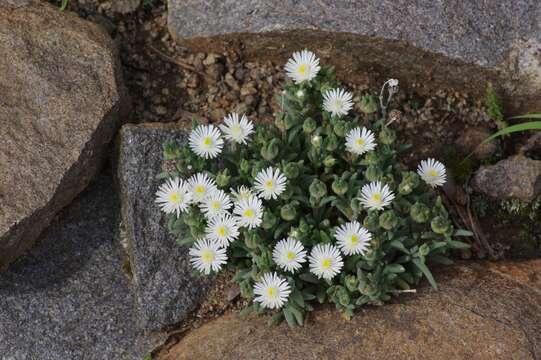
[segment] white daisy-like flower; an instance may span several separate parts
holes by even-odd
[[[199,156],[208,159],[217,157],[222,151],[224,141],[218,128],[211,124],[212,125],[201,125],[191,132],[189,139],[189,145],[193,152]]]
[[[285,66],[285,69],[288,77],[292,79],[296,84],[300,83],[304,81],[309,81],[316,77],[318,72],[320,71],[319,60],[315,55],[315,54],[307,50],[302,51],[293,53],[292,58],[289,59]]]
[[[275,309],[281,308],[286,303],[291,292],[291,288],[286,279],[282,278],[275,273],[264,273],[260,281],[256,282],[254,286],[254,294],[255,296],[254,301],[259,302],[264,308]]]
[[[423,160],[418,167],[417,172],[424,181],[429,185],[434,188],[438,186],[443,186],[446,181],[446,168],[442,163],[431,158],[426,159],[428,160]]]
[[[222,247],[227,248],[230,243],[237,239],[239,235],[239,231],[236,219],[229,214],[228,214],[210,219],[205,230],[207,238],[218,243],[218,245]]]
[[[235,202],[239,202],[240,201],[249,199],[250,197],[255,196],[249,188],[243,185],[242,185],[236,189],[231,189],[231,194]]]
[[[229,196],[222,190],[216,190],[210,194],[201,202],[200,207],[203,212],[206,216],[209,219],[226,214],[229,209],[233,206]]]
[[[324,100],[323,105],[324,110],[331,113],[333,116],[337,116],[346,115],[353,107],[352,95],[351,93],[339,88],[335,89],[331,89],[326,91],[323,96]]]
[[[198,173],[194,175],[189,179],[189,184],[192,195],[192,198],[194,202],[198,203],[202,201],[213,192],[218,190],[216,185],[213,179],[209,178],[206,173]]]
[[[346,136],[346,147],[349,152],[359,155],[361,155],[369,151],[374,150],[376,146],[375,137],[373,132],[364,127],[362,128],[356,127],[348,132]]]
[[[292,238],[288,238],[280,241],[276,244],[273,250],[273,259],[276,264],[283,269],[292,273],[301,268],[303,263],[306,261],[306,252],[301,242]]]
[[[319,278],[323,278],[327,280],[330,280],[339,273],[343,266],[343,261],[339,250],[336,246],[329,244],[318,244],[313,247],[309,257],[309,267],[311,272]]]
[[[156,193],[156,199],[155,201],[159,206],[162,211],[169,214],[176,213],[177,217],[180,216],[180,213],[186,211],[192,200],[192,196],[187,182],[177,177],[177,178],[170,179],[161,185]]]
[[[389,205],[395,196],[388,186],[383,184],[379,181],[375,181],[377,182],[372,182],[363,186],[361,190],[361,197],[359,198],[364,207],[370,209],[376,210],[380,210]]]
[[[212,271],[219,271],[223,265],[227,262],[227,258],[226,249],[219,246],[218,243],[205,239],[197,240],[193,247],[189,249],[189,254],[191,257],[190,261],[193,267],[194,267],[201,272],[208,275]]]
[[[236,216],[237,214],[237,224],[241,227],[247,227],[251,229],[258,226],[262,223],[263,211],[262,200],[255,196],[247,198],[236,203],[233,211]]]
[[[220,125],[220,129],[223,131],[225,139],[241,144],[246,144],[248,140],[249,135],[254,132],[254,127],[252,122],[244,115],[242,115],[239,120],[239,115],[236,113],[232,113],[224,118],[225,125]]]
[[[276,199],[279,195],[285,191],[286,187],[287,178],[282,174],[278,168],[270,167],[266,169],[259,172],[256,177],[254,186],[259,195],[264,199],[268,200],[271,199]]]
[[[362,227],[360,223],[355,221],[344,224],[337,229],[334,235],[338,245],[345,255],[357,255],[355,254],[365,255],[368,250],[372,236],[366,228]]]

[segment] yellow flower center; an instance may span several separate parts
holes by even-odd
[[[220,202],[216,201],[215,201],[211,203],[211,208],[214,210],[218,210],[222,207],[221,206]]]
[[[360,146],[364,145],[365,143],[365,141],[361,138],[360,138],[356,140],[356,144]]]
[[[436,177],[438,174],[436,170],[434,169],[432,169],[428,172],[429,176],[434,177]]]
[[[372,197],[372,199],[376,202],[381,202],[382,198],[381,194],[377,193],[378,194],[374,194]]]
[[[352,245],[354,245],[358,243],[359,239],[360,238],[356,235],[352,235],[350,240]]]
[[[299,74],[304,75],[306,75],[308,71],[308,66],[305,64],[301,64],[298,68],[298,70]]]
[[[246,211],[245,209],[244,216],[250,218],[254,217],[254,210],[252,209],[247,209]]]
[[[170,202],[176,203],[180,203],[178,202],[182,201],[182,195],[177,192],[174,192],[170,194],[168,198]]]
[[[272,189],[274,184],[272,180],[267,180],[265,183],[265,185],[267,188],[268,189]]]
[[[224,237],[227,235],[227,230],[225,226],[221,226],[217,228],[217,232],[219,236]]]
[[[277,297],[278,293],[277,289],[274,287],[270,287],[267,289],[267,293],[268,297],[273,298],[273,299]]]
[[[238,136],[240,135],[242,130],[240,125],[238,124],[233,124],[235,125],[231,126],[231,132],[234,136]]]
[[[201,258],[204,263],[209,264],[213,262],[215,258],[214,252],[212,250],[206,249],[207,250],[203,250],[201,254]]]
[[[326,270],[330,268],[331,267],[331,263],[332,263],[330,258],[327,258],[323,260],[321,264],[322,268]]]
[[[201,185],[197,185],[199,186],[196,186],[194,190],[195,190],[196,193],[203,194],[205,191],[205,187]]]
[[[335,99],[335,109],[342,109],[343,107],[343,102],[341,100],[337,99],[336,101]]]
[[[286,256],[289,261],[290,259],[290,261],[295,259],[295,253],[294,253],[290,251],[288,251]]]
[[[203,143],[205,146],[209,146],[212,145],[213,142],[211,137],[205,137],[203,141]]]

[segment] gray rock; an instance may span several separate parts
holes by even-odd
[[[120,124],[119,118],[127,99],[122,82],[120,65],[113,41],[100,27],[44,2],[25,1],[13,6],[14,1],[0,2],[0,106],[0,270],[29,248],[59,210],[70,203],[87,185],[100,168],[109,142]]]
[[[478,96],[484,94],[488,82],[501,85],[513,99],[511,106],[523,110],[538,110],[541,101],[538,95],[541,90],[541,4],[538,0],[465,2],[458,1],[382,0],[351,1],[347,0],[293,0],[275,1],[253,0],[246,1],[226,0],[168,0],[168,24],[171,35],[185,45],[201,51],[222,51],[232,42],[243,42],[243,55],[249,58],[262,58],[282,62],[295,50],[309,48],[336,66],[342,78],[354,81],[367,77],[380,83],[381,78],[397,77],[405,85],[413,82],[423,84],[415,88],[416,92],[429,93],[435,89],[451,87],[469,91]]]
[[[114,11],[123,14],[128,14],[135,11],[140,6],[141,0],[114,0],[111,5],[113,10]]]
[[[471,182],[473,189],[480,192],[497,199],[511,199],[516,198],[526,202],[532,202],[541,192],[541,161],[529,159],[522,155],[517,155],[498,162],[494,165],[484,166],[477,170]]]
[[[208,283],[208,279],[193,274],[193,269],[189,263],[188,248],[177,245],[174,238],[167,233],[165,218],[154,202],[156,192],[160,184],[156,177],[162,170],[163,143],[169,141],[186,142],[186,132],[181,129],[163,124],[144,124],[142,125],[125,125],[121,130],[120,154],[118,175],[121,194],[122,220],[127,232],[128,247],[134,280],[140,324],[147,331],[158,330],[175,324],[185,319],[203,299]]]
[[[122,250],[116,235],[119,217],[119,201],[112,188],[112,177],[101,175],[96,181],[56,218],[39,239],[38,245],[10,266],[9,270],[0,275],[0,359],[19,360],[55,360],[96,359],[140,360],[162,340],[164,335],[157,335],[153,338],[142,336],[137,330],[134,307],[134,299],[128,278],[122,273]]]
[[[481,127],[476,127],[472,128],[469,128],[461,133],[455,143],[458,146],[460,150],[466,154],[473,152],[473,154],[476,158],[481,160],[486,159],[493,155],[497,149],[497,140],[493,140],[489,142],[482,144],[484,140],[492,134],[487,128]]]

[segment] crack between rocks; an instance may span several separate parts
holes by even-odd
[[[532,355],[532,359],[537,359],[535,348],[535,344],[525,329],[523,329],[521,325],[517,327],[509,323],[494,317],[485,315],[477,311],[459,303],[449,302],[449,304],[455,306],[459,308],[467,311],[483,319],[488,319],[496,322],[500,324],[509,329],[521,332],[524,336],[529,346],[527,348],[528,352]]]

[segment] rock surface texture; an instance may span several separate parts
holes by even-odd
[[[291,329],[285,323],[275,327],[268,326],[266,317],[241,318],[236,314],[228,314],[189,333],[174,347],[157,356],[159,360],[202,359],[280,359],[284,360],[303,359],[349,359],[353,360],[404,359],[539,359],[541,355],[541,287],[538,280],[541,275],[541,261],[537,261],[523,264],[488,265],[484,266],[472,264],[450,267],[438,276],[440,291],[423,288],[415,295],[402,296],[399,302],[376,308],[367,308],[359,313],[350,321],[343,320],[337,312],[329,307],[317,310],[305,326]]]
[[[13,2],[1,0],[0,5],[0,222],[0,270],[29,248],[58,211],[71,202],[86,186],[99,169],[108,144],[119,125],[119,118],[126,100],[117,54],[113,42],[102,29],[67,12],[59,12],[57,8],[44,2],[32,1]]]
[[[478,96],[483,95],[488,81],[501,86],[514,100],[507,105],[522,111],[538,109],[541,102],[538,95],[541,89],[541,4],[538,0],[469,2],[451,1],[369,0],[357,1],[284,0],[279,2],[256,0],[243,1],[229,0],[168,0],[168,26],[173,37],[197,50],[213,48],[221,50],[239,39],[244,44],[243,53],[248,57],[284,61],[293,51],[308,47],[322,57],[336,66],[342,78],[353,80],[374,77],[383,78],[396,77],[403,81],[402,85],[422,83],[414,89],[428,93],[436,89],[449,87],[470,91]]]
[[[117,238],[119,215],[119,201],[113,190],[111,176],[99,176],[97,180],[57,217],[39,239],[39,244],[10,266],[9,270],[0,275],[0,360],[73,360],[77,359],[94,360],[141,360],[146,353],[156,346],[161,336],[143,337],[137,330],[133,296],[128,278],[122,271],[123,251]]]
[[[120,154],[118,175],[121,195],[122,219],[126,232],[135,288],[140,324],[146,331],[154,331],[176,324],[185,319],[203,299],[208,284],[207,278],[194,275],[193,269],[189,263],[188,248],[177,245],[174,238],[167,233],[165,217],[154,202],[156,192],[161,182],[155,178],[161,171],[163,151],[163,144],[169,141],[182,142],[187,140],[186,132],[181,129],[161,124],[125,125],[121,131]]]
[[[472,187],[477,191],[485,194],[496,199],[511,199],[516,198],[526,202],[532,202],[541,192],[541,161],[530,159],[522,155],[518,155],[502,160],[493,165],[483,166],[477,170],[471,182]]]

